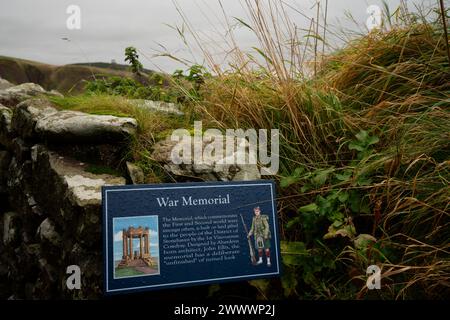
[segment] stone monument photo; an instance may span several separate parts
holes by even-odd
[[[126,217],[116,218],[113,220],[114,236],[114,277],[115,279],[148,275],[155,275],[159,274],[159,256],[158,233],[158,216],[137,216],[135,217]]]

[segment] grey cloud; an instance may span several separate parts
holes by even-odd
[[[145,56],[142,61],[146,67],[153,68],[157,66],[169,72],[180,66],[171,60],[159,58],[151,58],[158,43],[164,44],[171,52],[186,52],[176,32],[163,24],[181,25],[182,21],[171,1],[155,0],[0,0],[0,54],[41,61],[56,64],[91,61],[109,61],[113,59],[122,62],[124,47],[131,45],[136,46]],[[216,0],[177,0],[194,28],[201,33],[213,34],[213,30],[219,30],[223,35],[224,31],[222,26],[223,18]],[[364,23],[366,16],[365,10],[369,4],[380,4],[381,0],[365,1],[329,0],[329,24],[338,24],[338,18],[343,18],[345,10],[349,10],[360,23]],[[82,30],[66,30],[66,8],[72,4],[80,5],[82,15]],[[247,19],[240,0],[227,0],[222,2],[231,20],[235,17]],[[313,0],[284,0],[293,7],[309,16],[314,16]],[[239,28],[234,31],[238,42],[248,48],[254,45],[254,37],[245,30]],[[293,10],[289,9],[291,19],[302,28],[308,28],[309,24],[306,19]],[[388,0],[389,5],[393,8],[398,5],[399,0]],[[71,42],[61,40],[62,36],[70,38]],[[343,19],[340,23],[351,28]],[[416,1],[423,3],[430,2],[431,0]],[[214,46],[214,40],[207,45]]]

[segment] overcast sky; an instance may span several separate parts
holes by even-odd
[[[135,46],[141,53],[141,62],[148,68],[171,72],[180,65],[168,58],[154,57],[157,50],[162,50],[160,44],[169,52],[176,55],[189,57],[189,51],[184,48],[183,42],[177,32],[168,26],[181,26],[183,21],[178,12],[175,3],[169,0],[0,0],[0,54],[54,64],[101,61],[109,62],[113,59],[122,64],[124,48],[128,46]],[[216,41],[224,35],[223,20],[217,0],[178,0],[178,4],[188,18],[194,29],[206,38],[210,37]],[[368,16],[366,12],[367,7],[372,4],[381,4],[380,0],[329,0],[328,11],[328,20],[331,25],[357,29],[345,16],[346,10],[363,26]],[[309,21],[298,12],[313,18],[315,0],[284,0],[290,18],[301,28],[309,28]],[[236,17],[248,21],[243,5],[244,0],[223,0],[223,6],[231,21]],[[66,12],[68,5],[78,5],[81,10],[81,30],[68,30],[65,23],[69,16]],[[246,49],[255,45],[255,38],[243,27],[234,29],[238,44]],[[386,0],[393,11],[401,0]],[[416,2],[427,4],[437,2],[434,0],[416,0]],[[199,54],[193,52],[198,62],[202,62]],[[217,46],[217,42],[210,42],[211,47]],[[66,36],[71,41],[63,41]]]

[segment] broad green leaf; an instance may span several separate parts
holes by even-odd
[[[351,210],[355,213],[359,213],[360,210],[361,198],[358,192],[354,190],[351,190],[349,193],[349,202]]]
[[[352,176],[352,172],[345,172],[341,174],[335,174],[335,177],[339,180],[344,182],[349,181]]]
[[[299,208],[298,211],[304,213],[310,212],[314,212],[318,210],[318,207],[316,203],[313,203],[306,205]]]
[[[294,170],[294,174],[292,174],[296,177],[300,177],[300,176],[304,171],[305,170],[304,167],[298,167]]]
[[[338,198],[339,192],[338,190],[332,190],[326,198],[327,200],[332,202]]]
[[[357,184],[360,186],[366,186],[371,184],[372,182],[372,180],[363,175],[359,175],[361,176],[358,176],[357,180]]]
[[[288,229],[289,229],[297,225],[300,221],[299,217],[295,217],[297,218],[294,218],[287,222],[286,227]]]
[[[304,193],[310,190],[311,188],[311,186],[306,184],[307,185],[303,185],[300,189],[300,192],[303,193]]]
[[[302,242],[294,242],[282,241],[280,244],[281,252],[284,264],[292,266],[298,266],[304,264],[305,257],[309,254],[304,243]]]
[[[325,215],[329,212],[332,207],[332,202],[319,195],[316,199],[316,201],[318,205],[319,213],[321,216]]]
[[[296,183],[299,180],[298,177],[290,176],[286,176],[288,177],[283,177],[280,181],[280,186],[281,188],[285,188],[291,185]]]
[[[349,196],[348,192],[343,191],[345,192],[340,192],[338,198],[341,203],[345,203],[348,200]]]
[[[343,225],[343,222],[341,221],[334,221],[332,225],[333,227],[338,228]]]
[[[343,226],[339,228],[335,228],[333,224],[328,228],[328,233],[324,235],[323,239],[329,239],[334,238],[338,236],[353,238],[355,235],[356,231],[353,225],[352,224]]]
[[[326,181],[328,177],[328,175],[335,169],[324,169],[326,170],[321,170],[317,172],[311,180],[313,183],[319,186],[322,186]]]
[[[338,221],[344,221],[344,217],[345,218],[343,213],[339,211],[336,211],[334,212],[330,215],[329,220],[331,220],[331,222]]]
[[[355,150],[360,151],[360,152],[365,150],[366,149],[357,142],[351,141],[353,142],[350,142],[348,147],[349,147],[350,150]]]
[[[370,208],[369,204],[366,201],[362,201],[360,207],[360,213],[370,214]]]
[[[355,248],[360,250],[364,250],[371,244],[376,243],[377,239],[372,236],[373,235],[365,234],[359,234],[354,241]]]
[[[362,130],[357,134],[356,135],[356,139],[357,137],[358,141],[362,142],[366,142],[366,141],[368,137],[368,135],[367,131],[363,130]]]
[[[369,137],[367,141],[367,145],[369,145],[367,146],[375,144],[379,142],[379,138],[376,136],[371,136],[373,137]]]

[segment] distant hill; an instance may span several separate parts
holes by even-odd
[[[126,71],[128,72],[130,67],[129,65],[113,63],[99,62],[93,62],[91,63],[79,63],[71,64],[69,65],[88,66],[102,68],[115,70]],[[155,71],[148,69],[144,69],[142,71],[147,74],[151,74]]]
[[[83,89],[85,80],[89,80],[100,77],[113,76],[129,77],[134,78],[134,76],[128,69],[126,65],[96,62],[97,63],[87,63],[71,64],[60,66],[51,65],[23,59],[0,56],[0,77],[1,77],[13,83],[18,84],[29,82],[37,83],[47,90],[55,89],[63,93],[69,93],[67,92],[78,93]],[[147,74],[153,72],[149,70],[145,70]]]

